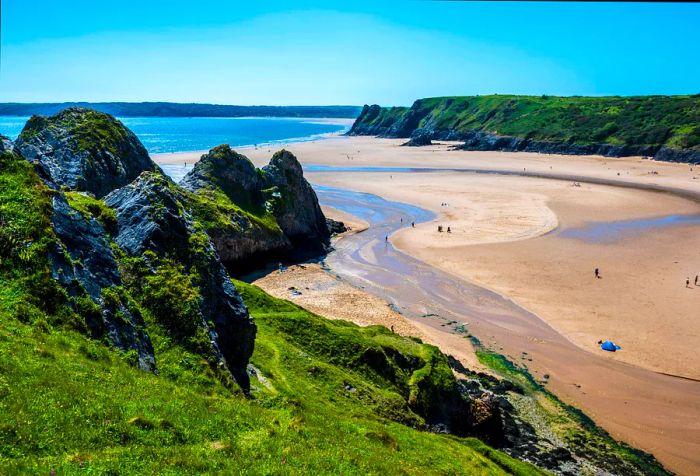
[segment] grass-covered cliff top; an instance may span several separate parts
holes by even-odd
[[[700,95],[681,96],[597,97],[573,97],[491,95],[485,96],[441,97],[417,100],[410,108],[400,107],[376,109],[365,108],[352,129],[386,126],[406,120],[409,131],[416,128],[426,128],[434,130],[454,130],[461,133],[477,130],[502,135],[557,142],[568,142],[580,144],[609,144],[613,145],[666,147],[679,149],[700,148]]]

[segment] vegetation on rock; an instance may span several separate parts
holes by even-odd
[[[161,263],[156,274],[147,274],[142,296],[134,296],[134,306],[144,309],[145,323],[153,343],[159,374],[138,370],[136,353],[120,351],[77,330],[66,316],[99,311],[89,298],[83,308],[69,306],[69,298],[51,278],[46,249],[55,239],[51,230],[51,194],[27,162],[10,155],[2,157],[0,173],[0,209],[3,215],[3,233],[11,231],[10,249],[0,266],[0,471],[4,474],[110,472],[123,474],[216,472],[250,474],[281,472],[358,474],[404,472],[415,475],[430,470],[455,473],[472,470],[484,474],[538,474],[538,470],[491,448],[478,441],[422,432],[394,421],[403,419],[419,425],[423,420],[407,404],[402,392],[407,374],[394,382],[370,364],[356,371],[347,365],[356,349],[379,348],[430,356],[436,351],[377,329],[365,331],[350,325],[323,324],[323,320],[241,284],[253,313],[261,321],[253,364],[260,370],[250,398],[246,398],[215,370],[201,353],[193,351],[152,318],[180,306],[184,311],[197,297],[182,268],[170,262]],[[306,315],[314,324],[297,334],[290,322],[301,322]],[[104,293],[105,300],[116,299],[130,291],[114,289]],[[331,354],[338,336],[354,343]],[[55,306],[46,289],[60,295]],[[20,251],[30,248],[36,251],[22,258]],[[125,271],[124,278],[129,286],[130,273]]]
[[[533,146],[545,149],[547,144],[568,144],[571,153],[581,150],[583,154],[592,149],[578,146],[610,146],[605,151],[610,155],[653,155],[664,149],[663,155],[669,150],[692,152],[691,156],[700,159],[700,95],[684,96],[588,97],[521,96],[503,95],[443,97],[416,100],[411,107],[381,108],[375,105],[365,107],[348,134],[368,134],[395,137],[407,137],[417,130],[428,131],[433,139],[466,140],[476,132],[499,137],[522,139],[511,144],[495,141],[489,144],[482,143],[471,146],[495,149]]]
[[[77,108],[68,108],[51,117],[33,116],[29,119],[15,143],[15,148],[26,159],[36,163],[42,176],[50,180],[55,188],[64,187],[77,191],[90,192],[99,198],[113,190],[130,182],[143,171],[158,169],[137,137],[120,122],[113,117],[93,110]]]

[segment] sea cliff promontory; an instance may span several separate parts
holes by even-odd
[[[539,152],[556,154],[620,156],[646,156],[665,161],[700,163],[700,96],[573,97],[491,95],[483,96],[443,97],[419,99],[410,107],[395,107],[365,106],[348,134],[401,138],[418,138],[424,142],[428,140],[448,140],[464,142],[461,149]]]

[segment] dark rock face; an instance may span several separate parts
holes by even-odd
[[[104,290],[122,284],[117,263],[107,241],[105,231],[100,223],[93,218],[87,219],[71,208],[61,193],[53,196],[52,226],[59,241],[49,255],[52,276],[64,287],[70,296],[77,296],[85,292],[100,309],[100,315],[85,315],[86,323],[92,335],[96,337],[106,336],[114,346],[124,351],[135,350],[138,355],[139,367],[145,370],[155,370],[154,351],[149,337],[143,330],[144,323],[141,316],[129,309],[128,304],[124,299],[117,295],[107,298]]]
[[[300,164],[292,154],[286,151],[276,153],[269,165],[259,170],[244,156],[236,153],[227,145],[221,145],[206,153],[180,183],[184,189],[207,201],[209,208],[216,207],[226,216],[217,221],[210,218],[211,210],[203,214],[202,219],[221,259],[229,269],[238,273],[265,263],[281,260],[300,259],[325,252],[329,243],[330,233],[314,191],[304,178]]]
[[[133,180],[143,171],[158,169],[137,137],[120,122],[111,116],[92,110],[77,108],[68,108],[51,117],[32,116],[25,126],[15,144],[16,149],[25,159],[35,163],[40,176],[53,188],[66,187],[73,190],[89,192],[99,198]]]
[[[486,133],[479,131],[470,131],[459,138],[465,142],[460,148],[464,150],[497,151],[518,151],[554,154],[585,155],[601,155],[611,157],[615,157],[639,155],[654,155],[655,150],[647,147],[628,147],[605,144],[591,145],[584,145],[573,143],[563,143],[531,140],[523,138]]]
[[[334,220],[326,217],[326,222],[329,233],[332,235],[342,234],[350,229],[343,222]]]
[[[700,165],[700,150],[686,150],[674,149],[663,147],[652,157],[656,160],[659,160],[673,162],[689,163],[693,164]]]
[[[431,136],[430,132],[420,128],[413,131],[411,135],[410,140],[403,144],[403,146],[411,146],[415,147],[432,145]]]
[[[7,137],[1,134],[0,135],[0,155],[4,152],[12,152],[14,148],[14,145],[12,141]]]
[[[180,181],[180,186],[190,191],[194,191],[209,187],[217,187],[235,203],[245,206],[261,203],[264,199],[262,191],[264,184],[261,176],[251,161],[245,156],[234,151],[227,145],[220,145],[212,149],[197,162],[192,170]]]
[[[399,111],[398,120],[391,117],[382,117],[383,108],[376,104],[371,106],[365,105],[363,109],[348,133],[348,135],[372,135],[382,137],[392,137],[397,138],[404,137],[408,138],[415,129],[417,128],[422,116],[412,109],[408,108],[391,108],[391,111]]]
[[[282,200],[277,200],[273,212],[281,229],[295,247],[305,249],[311,252],[323,252],[329,241],[330,235],[315,192],[303,176],[302,167],[294,155],[285,149],[274,154],[269,164],[263,168],[266,188],[276,188]]]
[[[241,298],[220,261],[208,236],[196,230],[191,214],[183,201],[182,191],[162,174],[147,172],[141,175],[132,183],[109,194],[105,199],[106,204],[114,209],[117,215],[117,231],[113,239],[130,256],[140,256],[148,250],[159,257],[175,258],[189,269],[196,271],[196,282],[201,298],[195,327],[203,328],[209,336],[212,351],[221,366],[225,365],[246,393],[250,387],[246,367],[253,350],[256,329]]]

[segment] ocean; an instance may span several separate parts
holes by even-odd
[[[329,134],[346,132],[350,127],[346,120],[295,118],[240,118],[172,117],[130,117],[118,119],[136,134],[150,153],[164,153],[198,151],[207,150],[219,144],[227,144],[238,147],[249,145],[311,140],[321,138]],[[20,133],[29,117],[0,116],[0,133],[14,140]]]

